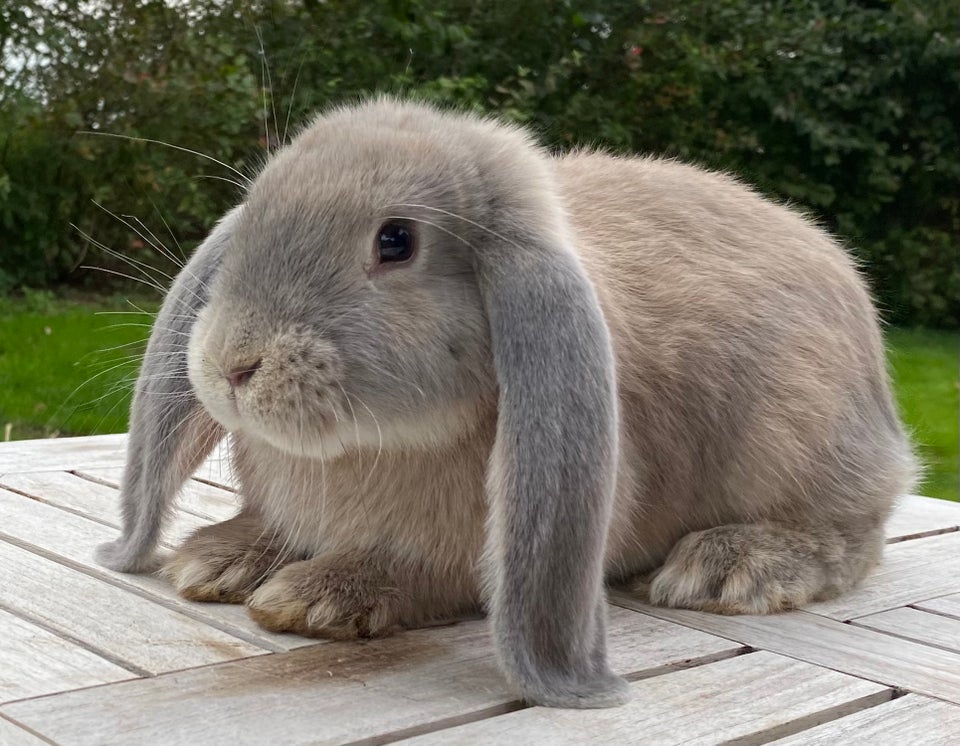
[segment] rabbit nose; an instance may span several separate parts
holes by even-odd
[[[262,358],[256,361],[251,365],[244,366],[236,368],[225,376],[232,389],[236,389],[240,387],[250,380],[255,373],[261,366],[262,362]]]

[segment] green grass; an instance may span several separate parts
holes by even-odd
[[[0,299],[0,440],[121,432],[127,428],[130,389],[135,378],[151,319],[120,298],[96,299],[80,296],[57,298],[46,292],[32,292],[24,297]],[[154,312],[159,305],[156,300],[133,300],[140,307]]]
[[[0,299],[0,428],[9,427],[11,439],[118,432],[126,430],[130,387],[136,375],[150,317],[138,314],[125,300],[81,297],[55,298],[49,293],[36,292],[14,299]],[[958,500],[958,334],[953,332],[895,329],[888,331],[889,356],[900,408],[926,469],[926,480],[917,489],[922,494]],[[135,299],[136,306],[155,312],[157,300]]]
[[[919,456],[926,470],[925,479],[917,489],[920,494],[958,500],[958,449],[958,380],[960,376],[960,338],[956,332],[892,329],[887,334],[888,354],[901,414],[910,431]]]

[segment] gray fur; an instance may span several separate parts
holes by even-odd
[[[488,607],[503,669],[525,698],[543,704],[582,708],[622,703],[628,690],[606,662],[602,581],[627,584],[657,603],[729,613],[769,613],[837,595],[854,586],[879,559],[889,507],[913,483],[914,462],[891,402],[876,314],[849,258],[825,233],[791,211],[762,199],[731,178],[669,161],[579,153],[552,159],[517,128],[408,103],[377,101],[326,113],[271,159],[237,211],[221,224],[178,280],[154,330],[134,404],[129,458],[124,484],[125,537],[100,556],[110,566],[137,571],[146,565],[172,497],[221,431],[229,431],[243,502],[241,518],[200,531],[180,548],[165,570],[188,599],[241,601],[264,628],[335,638],[379,635]],[[416,226],[421,249],[407,265],[383,268],[374,262],[373,241],[380,224],[398,218]],[[231,371],[255,369],[246,383],[230,385]],[[178,334],[190,336],[185,355]]]
[[[123,534],[119,540],[99,546],[95,557],[100,564],[120,572],[143,572],[156,566],[153,551],[160,538],[162,523],[179,489],[223,436],[223,431],[199,405],[187,376],[186,344],[198,311],[208,301],[209,287],[227,245],[236,216],[235,210],[218,224],[178,275],[157,316],[140,371],[131,412],[130,435],[121,487]]]
[[[502,663],[527,699],[543,704],[562,706],[607,706],[625,701],[629,689],[607,667],[605,645],[605,601],[602,594],[605,539],[612,511],[617,452],[617,413],[613,356],[608,333],[594,291],[572,251],[564,245],[565,224],[561,215],[546,213],[541,222],[516,233],[509,245],[488,246],[479,252],[481,286],[490,323],[493,354],[500,390],[497,434],[487,481],[491,504],[488,558],[491,568],[491,612]]]

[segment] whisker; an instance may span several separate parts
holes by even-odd
[[[161,145],[206,159],[215,163],[229,170],[237,175],[248,185],[253,182],[250,178],[237,169],[207,154],[181,146],[154,139],[130,136],[114,133],[91,131],[78,131],[78,134],[108,137],[123,139],[135,142],[142,142]]]
[[[177,248],[181,260],[180,265],[182,267],[186,265],[187,261],[186,257],[180,244],[163,215],[156,204],[150,198],[150,202],[174,243]]]
[[[157,291],[162,295],[166,294],[167,290],[158,284],[149,282],[140,278],[114,270],[90,265],[81,265],[80,268],[98,271],[128,279],[132,281],[137,282]]]
[[[456,213],[432,206],[428,205],[412,203],[398,203],[390,206],[395,207],[409,207],[417,209],[425,209],[444,214],[474,226],[495,237],[521,250],[524,248],[511,239],[477,222]]]
[[[286,116],[283,133],[282,143],[286,145],[289,124],[294,103],[300,76],[305,61],[302,57],[295,78]]]

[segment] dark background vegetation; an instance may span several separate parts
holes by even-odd
[[[0,10],[0,290],[104,282],[78,266],[88,263],[122,269],[84,240],[80,231],[125,254],[156,264],[164,261],[125,224],[94,206],[94,200],[118,215],[132,215],[169,240],[165,226],[189,250],[239,195],[233,184],[201,175],[230,178],[231,172],[199,157],[160,146],[77,133],[90,131],[161,140],[205,153],[252,174],[272,147],[317,108],[377,91],[410,94],[469,109],[494,112],[536,128],[545,143],[562,148],[582,143],[621,151],[661,153],[736,172],[768,194],[801,206],[838,234],[863,262],[886,319],[892,323],[956,327],[960,278],[956,252],[960,204],[957,92],[960,79],[957,0],[666,0],[526,2],[334,0],[186,0],[172,4],[153,0],[7,0]]]

